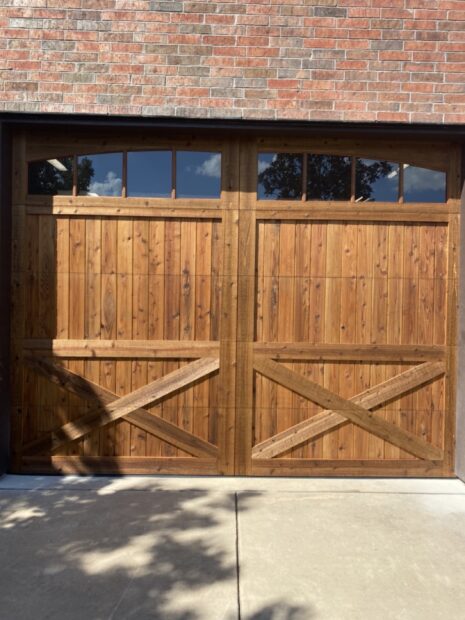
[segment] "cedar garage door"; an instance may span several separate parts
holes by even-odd
[[[318,138],[296,141],[172,135],[56,135],[36,132],[16,136],[14,157],[12,297],[12,472],[148,473],[286,475],[346,475],[447,476],[453,474],[456,346],[457,256],[460,178],[459,152],[452,145]]]

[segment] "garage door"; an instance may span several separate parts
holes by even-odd
[[[454,440],[457,251],[459,198],[458,155],[452,145],[376,144],[367,139],[357,144],[341,139],[316,139],[290,142],[190,136],[73,136],[18,135],[15,146],[13,293],[12,470],[17,472],[152,473],[270,475],[452,475]]]

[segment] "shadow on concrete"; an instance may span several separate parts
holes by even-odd
[[[1,617],[7,619],[113,620],[126,618],[175,620],[238,619],[235,500],[232,493],[200,489],[170,490],[151,480],[139,479],[134,489],[129,487],[135,483],[123,478],[93,480],[90,487],[82,478],[65,484],[33,491],[15,490],[0,490],[0,583]],[[313,617],[308,612],[279,602],[255,613],[249,620],[301,620]],[[241,512],[249,510],[251,501],[259,493],[241,493]]]
[[[279,602],[269,605],[247,617],[247,620],[311,620],[317,617],[308,607],[301,607],[293,605],[289,605],[283,602]]]

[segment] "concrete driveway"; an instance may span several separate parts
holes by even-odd
[[[465,485],[456,480],[252,479],[170,477],[76,478],[5,476],[0,481],[0,620],[108,620],[112,619],[215,620],[243,618],[249,620],[358,620],[369,619],[462,620],[465,616]]]

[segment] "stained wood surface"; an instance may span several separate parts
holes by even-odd
[[[68,359],[79,358],[111,359],[115,358],[128,359],[165,359],[169,358],[180,359],[189,359],[193,358],[219,356],[219,343],[212,341],[176,341],[154,340],[104,340],[87,338],[82,340],[64,339],[56,339],[52,340],[40,339],[23,340],[23,346],[25,350],[41,352]],[[149,290],[145,282],[139,285],[138,294],[142,296]],[[420,351],[414,359],[425,359],[419,357]],[[145,308],[140,308],[143,313]],[[136,298],[136,302],[142,301]]]
[[[299,423],[283,432],[255,446],[252,451],[252,455],[256,458],[269,458],[280,454],[306,441],[323,433],[334,429],[348,422],[347,417],[335,411],[325,410],[309,419]],[[418,367],[414,367],[397,376],[387,380],[377,386],[372,387],[353,397],[349,401],[367,409],[372,409],[385,402],[398,397],[407,391],[418,387],[423,384],[444,374],[446,366],[442,363],[426,363]]]
[[[319,139],[307,140],[173,137],[173,141],[138,134],[115,137],[31,135],[16,139],[13,188],[12,333],[13,470],[17,471],[154,472],[292,475],[449,475],[453,472],[456,375],[458,249],[460,198],[460,154],[455,146],[443,143],[427,149],[398,140],[379,144],[369,140]],[[73,196],[26,196],[26,159],[151,147],[154,139],[159,147],[222,151],[221,199],[144,198]],[[256,200],[256,152],[281,152],[342,154],[402,161],[447,172],[447,203],[429,204]],[[197,381],[191,370],[214,362],[216,368]],[[183,389],[176,389],[173,377],[187,382]]]
[[[153,413],[149,413],[144,409],[138,407],[123,416],[126,420],[140,429],[149,433],[195,456],[202,457],[208,456],[215,457],[219,454],[217,447],[202,439],[164,420]],[[26,361],[28,366],[40,373],[50,381],[81,398],[100,407],[105,404],[105,412],[110,404],[118,400],[116,394],[72,372],[49,361],[35,357],[28,357]],[[45,451],[54,452],[69,440],[69,424],[54,430],[52,435],[31,442],[24,446],[25,454],[38,453]],[[93,428],[102,421],[99,417],[88,414],[82,418],[72,423],[73,430],[86,425]],[[180,370],[172,386],[176,390],[181,382],[180,373],[186,374],[187,368]],[[165,377],[158,381],[158,387],[163,389],[162,382],[166,386],[173,377]],[[196,380],[201,377],[198,368],[190,378]],[[218,363],[211,365],[212,371],[217,369]],[[158,397],[163,398],[162,390],[158,392]],[[209,367],[204,364],[204,370],[206,373]],[[110,419],[105,416],[105,423]]]

